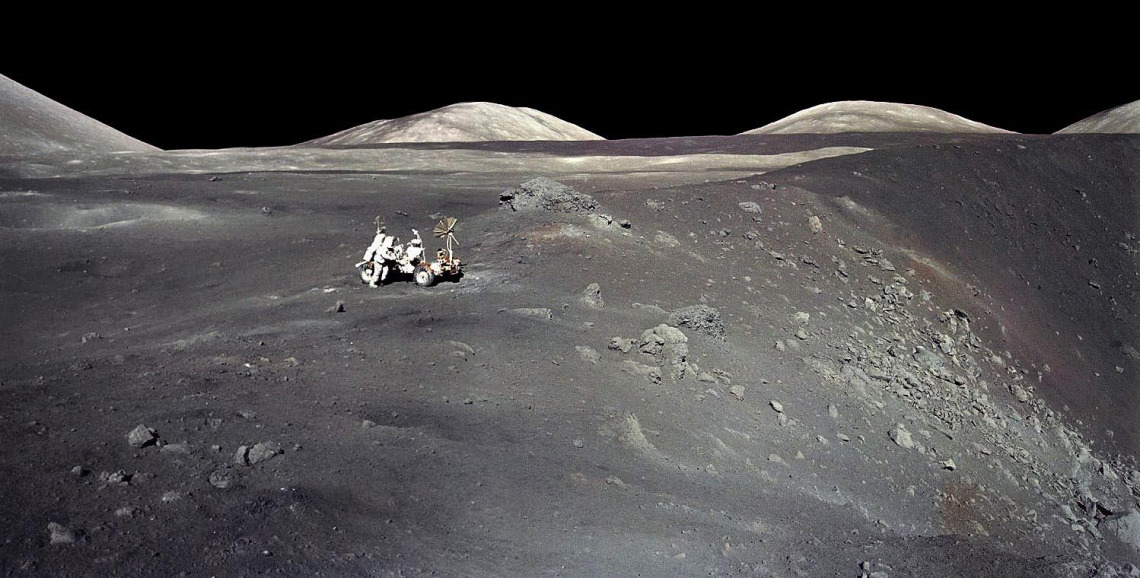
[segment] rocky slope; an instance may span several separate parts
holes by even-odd
[[[916,105],[867,101],[839,101],[811,107],[769,124],[741,134],[800,134],[804,133],[831,134],[854,132],[908,132],[941,133],[1008,133],[1007,131],[980,123],[934,108]]]
[[[396,119],[375,121],[328,136],[302,143],[309,146],[339,146],[350,147],[391,143],[510,141],[567,141],[598,140],[602,137],[551,115],[527,107],[513,107],[484,102],[461,103],[422,113]]]
[[[152,152],[158,149],[122,133],[106,125],[52,100],[0,74],[0,156],[23,156],[47,153],[64,153],[79,154],[125,152]]]
[[[1094,115],[1059,130],[1056,134],[1106,133],[1129,134],[1140,133],[1140,100],[1138,100]]]

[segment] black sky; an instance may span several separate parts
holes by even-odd
[[[759,127],[811,106],[839,100],[872,100],[926,105],[1010,131],[1047,134],[1094,114],[1140,98],[1140,93],[1126,91],[1121,60],[1131,55],[1086,46],[1083,52],[1026,46],[985,49],[920,50],[912,44],[860,46],[806,53],[788,40],[757,38],[742,44],[630,44],[586,50],[573,43],[538,55],[511,39],[497,38],[460,50],[435,50],[416,44],[290,52],[279,47],[254,44],[225,50],[198,50],[160,56],[160,65],[128,58],[0,60],[0,74],[143,141],[165,149],[291,145],[378,119],[397,118],[460,102],[481,101],[536,108],[610,139],[735,134]]]

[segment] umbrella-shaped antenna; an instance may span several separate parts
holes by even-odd
[[[433,229],[433,233],[436,238],[446,238],[446,246],[448,253],[448,260],[452,259],[452,244],[459,245],[454,235],[454,230],[457,223],[457,218],[447,217],[440,220]]]

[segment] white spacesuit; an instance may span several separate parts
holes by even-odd
[[[414,237],[410,242],[405,252],[405,258],[407,262],[414,264],[422,258],[424,251],[422,245],[422,240],[417,229],[412,229]]]
[[[377,282],[383,282],[386,278],[391,263],[396,257],[393,247],[396,238],[385,233],[385,229],[381,228],[377,233],[373,241],[364,254],[364,263],[373,263],[370,275],[365,276],[370,287],[377,287]]]

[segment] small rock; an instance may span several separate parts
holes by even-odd
[[[791,421],[787,415],[783,413],[777,413],[777,420],[780,426],[788,426]]]
[[[604,307],[604,299],[600,296],[601,290],[600,285],[596,283],[592,283],[588,285],[579,298],[579,301],[588,307],[599,309]]]
[[[744,387],[739,385],[735,385],[729,388],[729,393],[735,397],[739,400],[744,400],[745,391]]]
[[[850,442],[851,438],[847,435],[843,433],[838,433],[836,436],[840,441],[845,442]]]
[[[76,538],[72,529],[55,522],[48,523],[48,529],[50,533],[50,545],[69,544],[73,544]]]
[[[326,310],[327,312],[332,313],[341,313],[345,312],[345,304],[343,300],[338,300],[335,304]]]
[[[249,461],[248,462],[249,447],[245,445],[241,445],[236,449],[233,459],[233,463],[237,465],[248,465]]]
[[[786,351],[786,348],[785,343],[781,340],[776,340],[775,343],[775,349],[778,351],[782,352]]]
[[[130,518],[134,516],[137,512],[138,508],[134,506],[125,506],[118,508],[115,512],[115,517],[121,517]]]
[[[1029,394],[1025,389],[1018,385],[1012,385],[1010,389],[1013,394],[1017,400],[1022,403],[1026,403],[1029,399]]]
[[[794,320],[801,325],[805,325],[809,323],[810,319],[810,314],[806,312],[800,312],[794,313]]]
[[[141,424],[132,429],[127,435],[128,444],[136,448],[141,448],[150,445],[155,444],[158,440],[155,430]]]
[[[597,351],[591,347],[582,345],[578,345],[575,349],[583,360],[591,364],[596,364],[600,361],[601,357]]]
[[[955,462],[951,459],[947,459],[941,463],[942,468],[947,470],[952,471],[956,470],[956,466]]]
[[[832,419],[837,419],[839,416],[838,407],[833,404],[828,404],[827,409],[828,414]]]
[[[269,460],[284,452],[279,443],[271,441],[266,442],[259,442],[250,448],[248,454],[248,462],[252,465]]]
[[[213,487],[224,490],[234,486],[237,480],[236,474],[227,469],[219,469],[212,472],[208,475],[208,481]]]
[[[84,334],[81,338],[81,343],[87,343],[102,338],[100,334],[95,332],[89,332]]]
[[[890,430],[889,435],[890,439],[896,443],[896,445],[905,449],[911,449],[915,447],[915,445],[910,432],[905,429],[901,424]]]
[[[795,333],[795,337],[796,337],[801,340],[805,340],[809,338],[807,333],[804,329],[800,328]]]
[[[469,355],[474,355],[475,351],[472,346],[464,342],[452,340],[448,343],[457,350],[465,353]]]
[[[738,205],[744,212],[754,214],[758,214],[762,213],[762,208],[758,203],[751,201],[746,201],[738,204]]]
[[[784,460],[778,455],[773,453],[768,456],[768,461],[776,463],[784,463]]]
[[[510,312],[517,315],[537,318],[549,320],[553,319],[553,311],[548,308],[518,308],[510,310]]]
[[[608,345],[608,349],[621,351],[623,353],[629,353],[636,343],[634,339],[618,337],[613,337]]]
[[[698,376],[698,380],[703,383],[712,383],[716,381],[716,379],[714,375],[708,372],[700,372]]]
[[[779,401],[775,400],[771,400],[770,405],[772,409],[779,413],[783,413],[784,410],[782,405]]]
[[[167,444],[165,445],[159,450],[163,453],[174,454],[188,454],[191,452],[191,448],[188,443],[182,442],[183,443]]]
[[[114,472],[103,472],[100,476],[101,481],[111,485],[124,485],[129,484],[134,475],[130,474],[123,470],[119,470]]]
[[[812,215],[808,221],[809,227],[813,234],[817,234],[822,231],[822,225],[821,221],[818,216]]]
[[[366,419],[362,421],[362,428],[366,429],[376,427],[377,423],[371,420]]]
[[[81,466],[76,466],[71,469],[71,474],[77,477],[82,477],[88,475],[91,471],[86,469]]]
[[[581,439],[575,439],[572,441],[572,445],[577,448],[583,448],[584,446],[584,441]]]
[[[169,503],[181,500],[184,497],[182,493],[178,491],[171,490],[164,492],[160,500],[165,503]]]
[[[236,413],[241,417],[248,420],[254,420],[257,416],[256,412],[249,410],[240,410]]]

